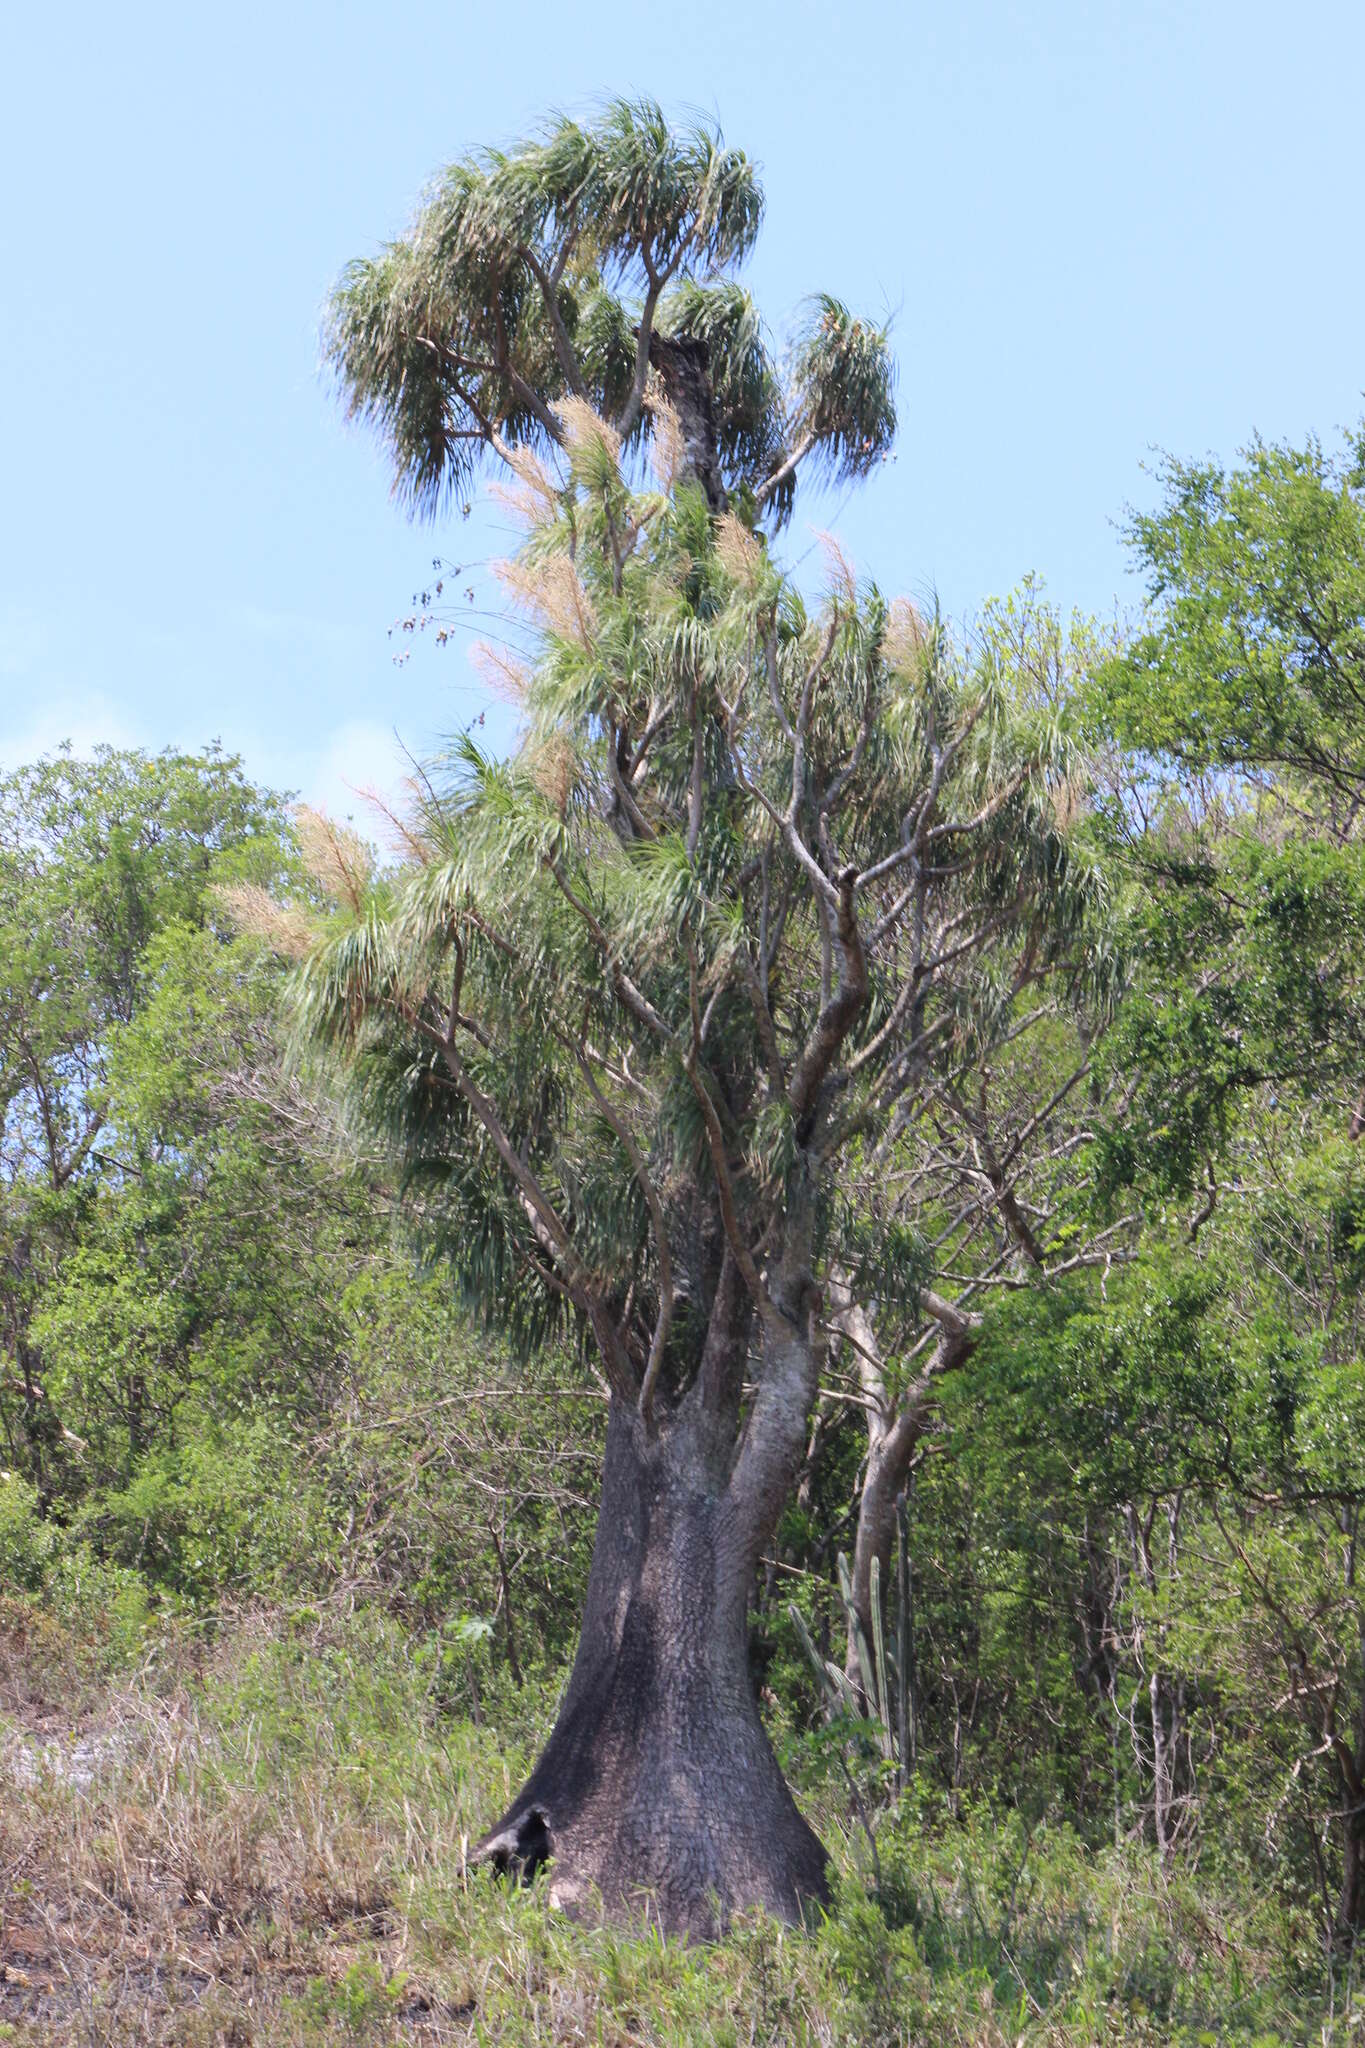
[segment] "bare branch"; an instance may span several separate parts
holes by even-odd
[[[792,452],[764,481],[755,493],[755,505],[761,507],[769,495],[797,469],[800,463],[811,451],[815,445],[815,435],[806,435]]]
[[[582,372],[559,307],[555,287],[562,272],[563,262],[567,249],[557,264],[554,278],[549,274],[533,250],[523,245],[518,252],[529,268],[539,287],[559,362],[571,390],[577,397],[586,401],[589,396]]]

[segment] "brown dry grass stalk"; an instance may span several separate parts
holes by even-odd
[[[478,641],[470,651],[470,659],[483,681],[495,695],[519,707],[524,706],[529,691],[530,677],[528,669],[505,648],[486,641]]]
[[[535,455],[525,450],[513,450],[509,459],[518,481],[510,484],[501,480],[493,480],[488,487],[491,496],[529,530],[554,521],[559,510],[560,488],[551,474]]]
[[[659,374],[651,369],[646,394],[645,405],[652,422],[650,441],[650,462],[661,489],[666,493],[671,492],[686,464],[686,445],[678,414],[667,397]]]
[[[577,771],[577,760],[572,746],[562,736],[551,734],[536,739],[528,745],[523,755],[523,760],[534,787],[555,809],[561,818],[566,814]]]
[[[304,865],[320,889],[335,902],[347,904],[357,916],[362,908],[371,873],[370,851],[357,833],[329,818],[322,810],[301,804],[294,809],[293,823]]]
[[[601,418],[586,400],[569,395],[557,403],[555,411],[563,429],[568,447],[575,452],[595,442],[605,449],[614,465],[619,463],[621,440],[614,428]]]
[[[542,561],[513,560],[494,563],[495,572],[516,603],[552,635],[590,651],[597,633],[597,620],[591,600],[581,583],[574,565],[566,555],[555,554]]]
[[[727,574],[745,592],[751,594],[757,589],[761,572],[763,556],[761,547],[733,513],[727,512],[718,520],[716,531],[716,553]]]
[[[264,889],[254,884],[220,885],[213,891],[237,930],[261,938],[280,956],[295,961],[305,958],[314,944],[315,935],[308,915],[297,906],[277,903]]]
[[[855,569],[837,538],[827,531],[817,531],[816,536],[826,563],[829,595],[835,602],[851,609],[857,604],[857,581]]]
[[[898,674],[914,676],[924,661],[929,641],[928,631],[922,616],[914,604],[906,598],[897,598],[890,606],[883,641],[883,654],[889,668]]]

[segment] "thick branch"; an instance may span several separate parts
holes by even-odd
[[[659,1195],[639,1149],[625,1122],[598,1087],[586,1058],[580,1052],[579,1063],[589,1090],[600,1110],[625,1151],[648,1208],[654,1233],[659,1270],[659,1307],[638,1400],[639,1411],[646,1426],[650,1425],[653,1398],[662,1364],[674,1307],[674,1287],[666,1221]]]
[[[700,1068],[701,1022],[696,987],[696,969],[694,961],[690,962],[692,1021],[692,1041],[684,1066],[703,1116],[717,1187],[723,1226],[738,1269],[764,1322],[786,1324],[766,1288],[740,1226],[726,1154],[723,1130],[706,1078]]]
[[[816,444],[816,437],[812,434],[804,437],[786,459],[764,481],[755,493],[755,504],[760,507],[778,486],[794,473],[803,459],[809,454]]]
[[[579,398],[587,400],[588,393],[581,369],[560,310],[554,284],[536,254],[528,247],[523,247],[519,252],[536,280],[539,287],[559,362],[571,391]]]
[[[830,1000],[824,1005],[793,1072],[788,1088],[788,1104],[798,1121],[809,1115],[819,1090],[868,995],[867,962],[852,904],[857,871],[850,865],[840,874],[836,931],[839,960],[839,984]]]

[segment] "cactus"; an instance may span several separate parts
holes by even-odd
[[[798,1608],[789,1602],[788,1611],[800,1642],[825,1697],[825,1709],[828,1716],[840,1711],[856,1714],[861,1710],[857,1695],[843,1670],[831,1660],[823,1659]]]
[[[862,1699],[842,1668],[821,1656],[796,1605],[788,1605],[791,1619],[824,1698],[827,1717],[841,1711],[861,1713],[878,1725],[882,1758],[897,1766],[897,1784],[903,1789],[915,1764],[916,1733],[913,1688],[913,1641],[905,1496],[898,1501],[897,1632],[895,1652],[888,1647],[882,1604],[882,1578],[880,1560],[874,1558],[871,1565],[870,1599],[873,1641],[870,1649],[855,1607],[850,1565],[843,1552],[836,1557],[838,1589],[856,1654],[862,1685]]]

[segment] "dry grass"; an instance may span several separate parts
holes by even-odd
[[[953,1830],[892,1829],[881,1841],[887,1912],[874,1905],[831,1804],[817,1817],[847,1879],[835,1915],[815,1937],[748,1922],[708,1950],[570,1922],[550,1911],[543,1889],[511,1891],[467,1867],[468,1844],[507,1799],[554,1705],[550,1691],[501,1699],[492,1730],[441,1719],[404,1637],[374,1619],[243,1617],[209,1644],[191,1630],[165,1635],[136,1675],[100,1688],[85,1652],[11,1603],[0,1610],[0,2041],[41,2048],[328,2048],[373,2043],[595,2043],[632,2048],[682,2048],[683,2043],[879,2048],[931,2041],[953,2048],[1080,2048],[1099,2039],[1120,2048],[1175,2039],[1159,2005],[1180,2000],[1185,2038],[1268,2044],[1310,2036],[1266,2027],[1269,1959],[1253,1949],[1245,1920],[1220,1917],[1208,1898],[1167,1889],[1149,1863],[1093,1859],[1066,1833],[1027,1838],[1014,1821]],[[1319,2030],[1313,2039],[1343,2045],[1350,2031]],[[1233,2002],[1226,1985],[1234,1956],[1241,1988]],[[1205,2013],[1237,2021],[1210,2035]]]
[[[0,1768],[0,2015],[35,2042],[244,2042],[328,2038],[323,1988],[357,1970],[382,1987],[402,1972],[416,1945],[411,1906],[417,1888],[433,1879],[461,1882],[470,1827],[469,1778],[436,1747],[407,1757],[402,1798],[377,1797],[334,1741],[322,1712],[282,1727],[231,1675],[278,1649],[260,1626],[243,1628],[211,1660],[178,1662],[61,1711],[71,1671],[30,1635],[6,1637],[0,1684],[8,1724]],[[411,2037],[443,2041],[469,2038],[442,1987],[413,1978],[389,2007]],[[312,1985],[313,2019],[292,2009]]]

